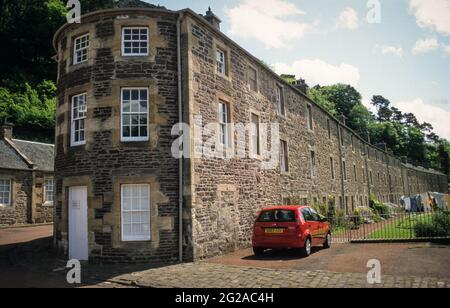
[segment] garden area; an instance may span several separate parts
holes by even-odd
[[[333,230],[333,235],[335,242],[347,242],[357,240],[407,240],[435,238],[445,238],[450,237],[450,211],[440,209],[433,212],[425,212],[417,213],[407,212],[401,207],[389,204],[384,204],[380,202],[374,197],[370,195],[369,207],[360,207],[354,210],[350,215],[346,215],[343,211],[336,208],[332,198],[326,206],[313,206],[319,213],[327,218],[331,225]]]

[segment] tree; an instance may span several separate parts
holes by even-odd
[[[356,105],[355,105],[350,112],[349,116],[347,120],[347,125],[357,132],[361,134],[368,132],[370,124],[374,121],[374,118],[370,111],[362,104],[360,103]]]
[[[393,112],[390,107],[391,103],[390,101],[379,95],[375,95],[377,96],[373,96],[371,104],[377,108],[377,116],[379,121],[389,121],[393,115]]]
[[[337,114],[336,107],[336,106],[333,102],[329,101],[327,97],[323,94],[319,87],[316,86],[316,87],[308,89],[307,93],[308,97],[314,101],[319,105],[329,112],[330,114],[335,115]]]
[[[64,3],[59,0],[4,0],[0,2],[0,39],[2,46],[0,50],[0,86],[10,86],[16,84],[23,84],[26,82],[33,84],[38,84],[42,79],[55,80],[56,76],[56,62],[51,58],[55,53],[52,44],[52,38],[57,29],[65,22],[65,15],[66,9]]]
[[[341,114],[348,118],[353,107],[361,102],[362,97],[360,93],[353,87],[349,85],[341,84],[336,85],[328,86],[318,88],[322,95],[329,101],[334,103],[336,107],[337,114]]]

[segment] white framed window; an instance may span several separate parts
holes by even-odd
[[[333,179],[334,181],[335,177],[335,170],[334,161],[333,157],[330,157],[330,165],[331,175],[331,179]]]
[[[331,128],[330,119],[327,119],[327,126],[328,138],[331,139]]]
[[[307,107],[307,125],[309,130],[313,130],[313,121],[312,106],[308,104]]]
[[[53,204],[54,200],[54,179],[45,179],[44,182],[44,203],[49,203]]]
[[[311,151],[311,176],[314,177],[317,175],[316,157],[316,155],[314,151]]]
[[[226,55],[224,51],[219,48],[217,48],[216,53],[216,66],[217,73],[224,75],[226,75]]]
[[[248,80],[250,88],[252,91],[256,92],[258,91],[257,76],[257,71],[253,67],[249,67],[248,70]]]
[[[220,101],[218,105],[218,111],[219,129],[218,136],[219,140],[219,144],[222,145],[229,147],[231,146],[231,136],[229,124],[229,104],[223,101]]]
[[[148,56],[149,52],[149,29],[146,27],[124,27],[122,30],[122,56]]]
[[[88,61],[89,38],[89,33],[85,35],[81,36],[74,39],[74,50],[73,63],[74,65],[82,63]]]
[[[134,141],[149,141],[149,132],[148,128],[149,124],[148,88],[123,88],[121,92],[121,141],[129,142]]]
[[[11,180],[0,179],[0,206],[10,206],[11,204]]]
[[[285,173],[289,171],[288,160],[288,151],[287,142],[283,140],[280,140],[280,171],[283,173]]]
[[[72,103],[71,114],[72,118],[71,125],[71,146],[76,146],[85,144],[85,124],[86,119],[87,107],[86,93],[78,95],[72,97]]]
[[[252,151],[253,155],[260,155],[261,153],[260,140],[260,127],[259,116],[253,113],[251,114],[252,134]]]
[[[122,241],[149,241],[151,238],[150,202],[150,185],[146,184],[129,184],[125,185],[121,185],[121,220],[122,222],[121,227]]]
[[[347,162],[343,161],[343,178],[346,182],[347,178],[347,172],[346,163]]]
[[[277,85],[276,87],[275,100],[276,98],[277,107],[277,111],[278,115],[285,116],[285,107],[283,93],[283,89],[281,86]]]

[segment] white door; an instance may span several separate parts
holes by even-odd
[[[69,190],[69,230],[69,259],[76,259],[80,261],[87,261],[89,256],[88,255],[88,227],[87,208],[88,210],[87,201],[87,187],[70,187]]]

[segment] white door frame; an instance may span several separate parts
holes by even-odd
[[[88,244],[88,215],[87,192],[87,186],[75,186],[73,187],[69,187],[68,210],[69,222],[69,259],[76,259],[80,261],[86,261],[89,259]]]

